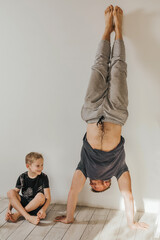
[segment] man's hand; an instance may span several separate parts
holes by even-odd
[[[40,219],[45,219],[46,215],[46,213],[43,209],[42,207],[38,212],[37,215]]]
[[[128,225],[131,229],[138,229],[147,230],[149,227],[150,226],[145,223],[141,222],[134,222],[134,201],[131,188],[131,180],[129,172],[124,172],[118,180],[119,188],[124,198],[126,212]]]
[[[5,219],[6,221],[10,220],[10,215],[11,217],[12,213],[10,209],[7,209],[6,216],[5,214]]]
[[[149,227],[149,225],[143,222],[136,222],[128,226],[132,229],[138,229],[147,230]]]
[[[67,224],[71,223],[75,220],[74,219],[71,221],[67,220],[67,217],[64,215],[60,216],[57,216],[54,220],[54,222],[61,222]]]

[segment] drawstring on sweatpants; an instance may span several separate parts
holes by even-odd
[[[103,117],[105,116],[101,116],[97,123],[97,127],[99,123],[101,126],[102,124],[102,120],[106,119]]]

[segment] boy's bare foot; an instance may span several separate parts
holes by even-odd
[[[30,215],[27,219],[29,222],[35,225],[36,225],[40,222],[40,218],[37,216],[32,216]]]
[[[40,218],[37,216],[35,216],[29,215],[26,220],[27,220],[31,223],[35,225],[36,225],[40,222]],[[15,223],[16,221],[17,223],[17,221],[21,215],[21,214],[17,212],[13,214],[9,214],[8,216],[8,220]]]
[[[116,39],[122,39],[122,26],[123,16],[123,12],[121,8],[117,6],[114,8],[113,14],[114,18],[115,28]]]
[[[17,212],[13,214],[11,214],[9,215],[9,219],[7,219],[13,222],[17,222],[17,221],[21,215],[21,214]]]
[[[12,214],[8,213],[7,212],[5,219],[7,221],[11,220],[10,219],[10,215]]]
[[[110,35],[114,29],[113,24],[113,12],[114,8],[111,4],[105,11],[105,31],[102,39],[106,40],[104,39],[110,40]]]

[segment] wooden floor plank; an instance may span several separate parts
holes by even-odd
[[[54,210],[57,211],[62,212],[66,212],[67,206],[66,204],[55,204],[54,206]]]
[[[95,209],[93,208],[86,207],[82,207],[80,212],[78,213],[74,222],[75,223],[72,223],[70,227],[62,239],[65,240],[72,240],[70,239],[75,240],[80,239],[80,238],[82,235],[89,221],[92,216]]]
[[[136,235],[136,231],[138,230],[132,230],[128,227],[127,222],[126,214],[124,212],[123,218],[121,223],[119,232],[116,240],[123,240],[125,239],[130,240],[134,240]],[[137,221],[138,223],[139,217],[140,219],[139,213],[136,213],[134,218],[136,222]]]
[[[137,230],[135,240],[152,240],[154,236],[156,225],[156,221],[157,217],[156,214],[144,213],[140,212],[141,216],[139,220],[139,222],[144,222],[148,224],[150,226],[148,230]]]
[[[106,220],[109,212],[109,210],[105,209],[96,209],[89,222],[81,238],[79,239],[84,240],[91,240],[95,239],[93,240],[98,240],[100,237],[100,235]]]
[[[7,240],[16,240],[14,239],[18,240],[22,240],[26,238],[31,231],[32,233],[32,231],[35,227],[36,226],[32,224],[25,220],[15,231],[11,234]]]
[[[59,205],[57,208],[57,206],[53,209],[57,211],[58,208],[57,216],[62,215],[66,215],[66,204],[65,207],[63,205]],[[67,229],[72,225],[70,224],[65,224],[60,222],[56,222],[54,226],[54,228],[63,228]],[[77,215],[81,209],[81,207],[79,206],[77,206],[74,214],[74,218],[76,218]]]
[[[28,236],[26,239],[27,240],[40,240],[44,239],[47,234],[53,226],[54,225],[53,218],[56,216],[57,212],[53,210],[50,210],[48,214],[47,215],[46,219],[45,219],[38,224]]]
[[[2,228],[3,226],[6,222],[5,218],[6,212],[6,211],[5,209],[2,213],[1,211],[0,218],[0,228],[1,230],[1,226]]]
[[[153,240],[160,240],[160,214],[158,214],[156,218],[155,227],[154,236]]]
[[[117,239],[120,228],[121,223],[124,213],[121,211],[114,210],[110,210],[110,212],[109,213],[103,229],[100,235],[100,240],[115,240]]]
[[[41,239],[50,240],[115,240],[160,240],[160,223],[158,223],[158,219],[160,220],[156,214],[152,214],[139,212],[135,215],[135,220],[148,223],[150,225],[150,229],[146,231],[138,230],[131,230],[127,227],[127,223],[126,219],[125,212],[121,211],[105,209],[98,209],[86,207],[77,207],[75,213],[75,222],[72,224],[54,223],[53,220],[57,215],[61,215],[66,213],[66,205],[62,205],[58,204],[54,205],[50,205],[47,211],[48,213],[46,219],[40,222],[40,224],[36,226],[22,219],[21,219],[16,223],[10,223],[5,221],[5,217],[6,211],[5,207],[8,205],[8,201],[4,199],[0,201],[3,201],[3,208],[1,204],[0,223],[0,240],[34,240],[43,240]]]
[[[3,240],[8,238],[20,225],[25,221],[21,219],[22,220],[20,220],[15,223],[10,222],[6,222],[0,229],[0,239],[4,239]]]
[[[45,240],[61,240],[62,239],[64,235],[67,230],[68,229],[62,228],[52,228],[50,232],[49,230],[49,232],[44,239]]]
[[[9,201],[7,200],[9,199],[1,199],[0,202],[0,213],[5,210],[8,206]]]
[[[24,220],[22,224],[17,228],[16,229],[9,237],[8,239],[11,240],[16,240],[14,239],[19,240],[26,239],[26,238],[36,227],[36,226],[28,222],[29,221]],[[46,219],[47,218],[50,211],[53,207],[53,205],[50,205],[47,210],[47,215]]]

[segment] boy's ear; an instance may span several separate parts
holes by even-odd
[[[27,162],[26,167],[29,168],[29,164]]]

